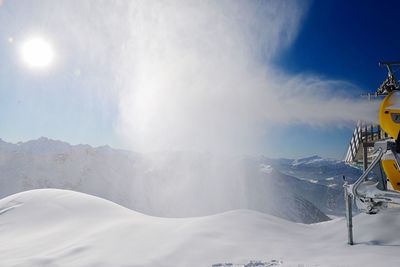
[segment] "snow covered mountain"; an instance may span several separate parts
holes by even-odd
[[[345,176],[347,180],[352,181],[358,178],[362,174],[361,170],[350,166],[339,160],[331,159],[325,159],[318,156],[312,156],[307,158],[295,159],[273,159],[263,158],[263,160],[281,172],[313,183],[325,185],[334,188],[342,187],[343,181],[343,176]]]
[[[278,266],[319,266],[323,267],[344,266],[355,267],[398,266],[399,261],[398,250],[400,241],[398,217],[400,213],[398,209],[388,210],[373,216],[362,214],[354,217],[356,245],[351,247],[346,244],[346,228],[344,219],[337,219],[327,222],[309,225],[294,223],[254,211],[238,210],[205,217],[172,219],[153,217],[129,210],[106,200],[76,192],[51,189],[44,189],[20,193],[0,200],[0,266],[38,267],[49,266],[99,267],[118,266],[164,266],[168,267],[239,266],[265,267]]]
[[[298,193],[302,195],[325,213],[340,216],[344,216],[343,182],[343,175],[349,181],[353,182],[362,174],[362,170],[347,165],[342,161],[331,159],[325,159],[318,156],[314,156],[305,158],[293,160],[294,159],[272,159],[264,157],[257,158],[260,165],[267,166],[272,170],[279,172],[282,180],[296,188]]]
[[[107,146],[95,148],[87,145],[72,146],[67,143],[44,138],[16,144],[0,141],[0,197],[27,190],[39,188],[57,188],[74,190],[102,197],[127,207],[150,215],[170,217],[180,217],[210,215],[234,209],[252,209],[297,222],[313,223],[329,219],[324,213],[343,215],[343,205],[341,183],[334,187],[324,183],[325,176],[334,174],[338,177],[345,171],[346,175],[359,172],[339,162],[327,161],[317,158],[298,160],[278,160],[263,158],[220,157],[204,153],[175,152],[144,155],[122,150],[113,149]],[[318,179],[318,184],[309,179]]]

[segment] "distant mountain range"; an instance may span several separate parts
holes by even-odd
[[[295,160],[289,159],[271,159],[263,157],[259,159],[260,163],[266,165],[280,173],[278,176],[283,180],[281,185],[286,186],[290,184],[297,189],[297,193],[301,195],[316,206],[325,213],[338,216],[344,216],[344,200],[342,187],[344,182],[343,177],[348,181],[353,182],[362,174],[362,170],[346,165],[343,161],[332,159],[325,159],[318,156],[309,157]]]
[[[208,215],[234,209],[248,208],[277,216],[297,222],[312,223],[330,219],[324,214],[343,215],[342,178],[344,174],[350,181],[360,176],[360,171],[346,165],[341,161],[325,159],[315,156],[308,158],[294,160],[286,159],[272,159],[264,157],[224,157],[206,153],[182,152],[168,152],[148,154],[141,154],[123,150],[114,149],[108,146],[94,147],[87,145],[74,145],[42,137],[36,140],[14,144],[8,143],[0,139],[0,198],[22,191],[40,188],[56,188],[73,190],[91,194],[107,199],[137,211],[156,216],[177,217]]]

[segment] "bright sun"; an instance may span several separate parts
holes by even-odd
[[[30,68],[44,68],[48,66],[52,63],[54,56],[54,52],[52,47],[50,43],[44,39],[38,37],[27,40],[23,43],[21,49],[21,54],[23,62]]]

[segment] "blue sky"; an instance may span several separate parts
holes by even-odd
[[[68,141],[73,144],[86,143],[97,146],[107,144],[120,148],[133,148],[122,139],[116,130],[118,122],[119,103],[115,92],[121,78],[117,75],[108,75],[114,64],[107,62],[107,57],[102,58],[98,56],[112,49],[111,45],[91,43],[91,39],[79,40],[78,44],[72,42],[75,33],[67,28],[63,28],[64,22],[70,19],[72,15],[61,17],[63,6],[55,10],[44,9],[37,1],[5,1],[0,8],[0,57],[2,61],[0,68],[0,138],[10,142],[24,141],[42,136]],[[400,5],[397,1],[326,1],[313,1],[304,8],[306,11],[299,24],[296,36],[273,60],[275,67],[290,75],[300,75],[305,73],[324,78],[350,82],[364,91],[374,91],[386,76],[384,69],[378,68],[378,60],[399,60],[400,37],[396,33],[396,22]],[[342,158],[353,129],[349,126],[319,126],[300,123],[278,126],[264,136],[265,142],[260,142],[258,152],[272,157],[299,157],[317,154],[326,157]],[[57,52],[55,65],[45,72],[28,70],[21,62],[18,50],[21,42],[29,36],[30,32],[39,33],[51,40]],[[83,26],[82,31],[90,35],[99,22],[93,19],[90,30]],[[100,34],[102,38],[108,38],[109,31],[93,32],[94,40]],[[59,31],[54,31],[55,25],[49,25],[54,21],[60,24]],[[357,95],[360,91],[352,91],[350,95]],[[74,10],[77,14],[72,16],[79,16],[79,10]],[[102,23],[116,23],[110,20]]]
[[[386,70],[378,67],[378,61],[394,61],[400,59],[400,37],[397,33],[397,20],[400,10],[400,1],[347,1],[327,0],[325,1],[314,1],[305,17],[298,36],[294,43],[278,60],[278,64],[287,71],[294,73],[311,72],[331,78],[349,81],[357,85],[365,92],[373,92],[386,77]],[[316,128],[304,126],[288,127],[288,128],[276,134],[276,150],[282,148],[285,154],[291,154],[293,149],[299,153],[294,156],[299,156],[313,153],[330,157],[343,158],[353,129],[347,128]]]
[[[398,60],[399,54],[400,37],[396,33],[397,18],[400,11],[400,2],[391,0],[382,2],[370,0],[362,1],[343,1],[328,0],[324,1],[314,1],[305,17],[298,36],[293,45],[288,49],[279,62],[286,70],[294,72],[302,72],[306,71],[317,72],[331,78],[341,79],[350,81],[368,90],[373,90],[380,84],[386,73],[378,67],[378,62],[384,60]]]

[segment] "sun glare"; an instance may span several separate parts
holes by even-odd
[[[52,63],[54,56],[54,52],[52,47],[50,43],[44,39],[37,37],[28,40],[22,44],[21,51],[22,60],[28,67],[33,68],[44,68],[48,66]]]

